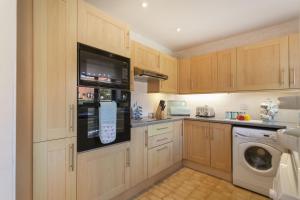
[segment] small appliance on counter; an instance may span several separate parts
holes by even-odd
[[[169,100],[167,103],[167,107],[168,115],[173,116],[190,116],[191,112],[189,108],[187,106],[187,102],[183,100]]]
[[[213,108],[208,106],[209,105],[204,105],[206,106],[201,106],[196,108],[196,117],[205,117],[210,118],[215,117],[215,112]]]
[[[166,108],[165,102],[164,100],[160,100],[158,107],[156,111],[156,116],[155,114],[156,119],[160,120],[168,118],[167,117],[167,116],[165,112],[165,106]]]

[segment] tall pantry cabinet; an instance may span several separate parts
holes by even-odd
[[[77,50],[77,2],[74,0],[33,0],[33,23],[34,27],[33,34],[34,40],[33,60],[34,76],[33,97],[34,101],[33,106],[34,111],[33,132],[33,200],[71,200],[76,199],[76,92]]]

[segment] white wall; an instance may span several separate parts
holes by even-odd
[[[236,93],[205,94],[183,95],[155,94],[147,94],[147,83],[135,82],[135,90],[132,94],[132,104],[136,102],[143,107],[143,115],[148,117],[148,113],[155,112],[156,109],[160,100],[187,100],[188,106],[191,110],[193,115],[195,115],[196,109],[197,106],[201,106],[208,105],[214,108],[216,113],[216,117],[225,118],[225,111],[244,111],[250,114],[253,119],[259,119],[260,104],[264,101],[268,99],[277,102],[277,97],[287,96],[291,96],[300,95],[300,91],[274,91],[258,92]],[[298,117],[300,110],[288,110],[280,109],[278,114],[275,119],[277,121],[284,122],[297,123]]]
[[[0,90],[0,109],[1,113],[0,118],[0,199],[7,200],[11,200],[15,199],[15,108],[16,76],[16,0],[0,0],[0,25],[1,29],[0,34]]]

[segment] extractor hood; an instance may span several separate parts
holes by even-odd
[[[135,80],[142,81],[146,81],[150,79],[159,80],[167,80],[168,78],[168,76],[164,74],[159,73],[148,70],[146,70],[138,68],[137,69],[135,66],[134,71]]]

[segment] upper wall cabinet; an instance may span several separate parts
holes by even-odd
[[[236,49],[234,48],[235,49],[224,50],[226,51],[217,52],[217,90],[221,92],[226,92],[235,90],[236,84],[235,85],[236,73]]]
[[[191,81],[190,66],[191,62],[190,58],[183,58],[178,60],[178,92],[181,94],[187,94],[191,92]]]
[[[164,74],[168,76],[168,80],[161,81],[153,80],[149,80],[148,83],[148,92],[154,92],[173,93],[177,93],[178,91],[178,64],[177,59],[166,54],[160,53],[160,73]]]
[[[206,55],[196,56],[191,58],[191,67],[190,71],[191,77],[190,75],[191,81],[191,92],[196,93],[201,93],[212,92],[216,90],[216,84],[217,64],[217,57],[216,53],[212,53]]]
[[[296,33],[289,36],[289,72],[290,88],[300,88],[300,33]]]
[[[106,15],[96,8],[82,0],[78,0],[78,41],[85,44],[101,49],[121,55],[126,57],[130,57],[130,46],[129,31],[128,26],[117,21]]]
[[[168,55],[160,53],[160,71],[163,75],[164,74],[168,75],[168,80],[164,81],[161,81],[161,86],[160,90],[163,92],[170,93],[177,93],[178,89],[178,66],[177,59]]]
[[[34,116],[34,123],[33,138],[34,142],[44,141],[75,136],[76,134],[76,120],[75,116],[76,110],[76,84],[77,62],[76,52],[77,42],[76,34],[77,26],[76,18],[77,12],[77,5],[76,1],[70,0],[34,0],[33,14],[34,26]]]
[[[160,70],[160,55],[159,51],[156,50],[145,46],[137,42],[133,41],[132,40],[131,46],[132,44],[132,51],[131,58],[132,66],[156,72],[159,72]]]
[[[288,76],[288,37],[283,37],[252,45],[242,47],[238,48],[237,53],[237,86],[238,90],[251,90],[274,89],[283,89],[289,87]]]

